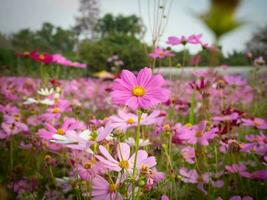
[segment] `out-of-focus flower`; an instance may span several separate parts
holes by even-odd
[[[120,186],[118,181],[117,181],[114,183],[110,183],[107,181],[102,177],[98,175],[92,180],[92,199],[95,200],[107,199],[114,200],[121,200],[123,199],[121,195],[118,191],[119,187]]]
[[[185,146],[182,150],[181,148],[181,153],[183,157],[187,162],[191,164],[195,163],[195,149],[193,147],[189,147],[190,146],[186,147]]]
[[[244,177],[248,177],[246,178],[250,177],[250,173],[246,171],[246,166],[243,164],[233,164],[231,165],[226,165],[225,168],[229,173],[237,173]]]
[[[257,66],[261,66],[265,65],[265,61],[262,56],[258,57],[253,61],[253,63],[256,67]]]
[[[253,198],[249,196],[245,196],[243,197],[235,195],[235,196],[230,197],[230,199],[228,200],[253,200]]]
[[[192,126],[191,130],[180,134],[180,138],[186,141],[187,143],[192,144],[197,144],[203,145],[205,146],[209,144],[209,140],[214,139],[212,138],[216,137],[216,132],[219,130],[216,128],[207,129],[207,121],[203,121],[198,124],[199,125]]]
[[[267,129],[267,123],[264,119],[260,118],[248,119],[244,119],[243,117],[242,121],[244,126],[253,127],[257,128],[258,129],[263,130]]]
[[[36,92],[39,93],[37,94],[44,96],[49,96],[53,94],[54,93],[54,89],[52,88],[48,89],[50,88],[42,88]]]
[[[158,48],[153,49],[155,50],[149,54],[150,57],[156,59],[156,58],[163,59],[167,57],[171,57],[174,56],[174,53],[170,52],[172,51],[161,49],[163,48],[156,47]]]
[[[161,200],[169,200],[169,197],[166,195],[162,195],[161,198]]]

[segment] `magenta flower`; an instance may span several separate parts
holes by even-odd
[[[124,105],[128,106],[134,110],[139,108],[148,109],[160,103],[167,101],[169,97],[170,92],[162,87],[165,82],[163,78],[160,74],[152,75],[152,70],[146,67],[138,73],[137,77],[131,72],[127,70],[123,70],[119,78],[115,79],[113,86],[111,94],[112,100],[114,104],[120,105]]]
[[[250,173],[246,171],[246,166],[243,164],[234,164],[230,165],[226,165],[225,168],[229,173],[236,173],[241,174],[239,175],[247,178],[249,178],[250,177]]]
[[[258,129],[264,130],[267,129],[267,123],[264,119],[260,118],[255,118],[253,119],[242,119],[243,125],[245,126],[254,127]]]
[[[204,188],[204,184],[210,183],[209,182],[209,174],[207,173],[203,173],[202,175],[198,174],[198,173],[195,169],[191,170],[185,168],[181,168],[179,171],[179,172],[181,176],[182,181],[186,183],[190,183],[197,184],[197,188],[203,192],[203,193],[207,194],[207,192]]]
[[[195,149],[192,147],[186,146],[188,147],[183,147],[185,148],[181,149],[181,153],[183,157],[186,161],[187,162],[191,164],[195,163]]]
[[[169,197],[166,195],[162,195],[161,198],[161,200],[169,200]]]
[[[230,199],[228,200],[253,200],[253,198],[249,196],[245,196],[243,197],[235,195],[235,196],[230,197]]]
[[[163,48],[156,47],[158,48],[153,49],[155,50],[149,54],[150,57],[156,59],[156,58],[163,59],[167,57],[171,57],[174,56],[174,53],[170,52],[172,51],[161,49]]]
[[[190,144],[198,144],[206,146],[209,144],[209,140],[214,139],[212,138],[216,137],[216,133],[218,130],[218,128],[213,128],[209,130],[205,130],[207,129],[207,121],[203,121],[199,123],[199,124],[192,127],[191,131],[187,131],[181,134],[180,137],[180,138],[185,140]]]
[[[57,128],[51,124],[47,123],[43,124],[45,125],[45,129],[40,129],[38,130],[38,134],[41,138],[49,140],[50,139],[52,139],[52,135],[56,134],[63,135],[68,131],[73,130],[78,130],[76,131],[84,130],[86,127],[84,123],[77,120],[73,118],[71,118],[65,117],[62,125],[57,127]]]
[[[266,181],[267,179],[267,169],[263,169],[261,170],[257,170],[259,171],[252,172],[250,177],[253,179],[257,179]]]
[[[110,183],[107,181],[102,177],[98,175],[92,180],[92,194],[93,200],[121,200],[123,199],[121,195],[118,191],[119,187],[119,183],[118,182],[114,183]]]
[[[87,157],[85,158],[84,156],[81,161],[75,165],[75,170],[79,175],[82,180],[86,180],[88,181],[93,179],[96,175],[104,172],[104,169],[101,163],[96,160],[95,157],[91,156],[89,158]],[[81,153],[80,155],[77,156],[81,156]]]
[[[178,37],[174,36],[171,36],[167,38],[169,39],[165,42],[168,44],[174,46],[175,45],[179,45],[180,43],[180,41]]]

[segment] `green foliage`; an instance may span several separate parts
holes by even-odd
[[[28,29],[24,29],[16,33],[11,36],[11,41],[14,47],[20,51],[28,51],[37,50],[45,52],[54,53],[59,53],[70,52],[74,50],[76,39],[74,32],[73,32],[69,30],[65,30],[60,27],[56,27],[53,25],[49,23],[44,23],[41,29],[36,31],[32,31]]]
[[[107,58],[116,53],[123,60],[125,64],[123,68],[126,68],[132,70],[136,70],[148,65],[149,59],[145,50],[148,47],[135,38],[131,36],[123,35],[112,35],[96,42],[87,40],[81,43],[80,50],[80,57],[82,61],[88,63],[90,71],[96,71],[105,70],[110,71],[107,64]]]
[[[250,52],[252,53],[254,58],[260,56],[261,56],[265,59],[263,60],[267,60],[267,25],[265,25],[265,26],[257,30],[256,31],[253,35],[249,42],[246,45],[246,49]]]
[[[238,66],[236,65],[242,66],[246,66],[250,65],[249,61],[245,56],[243,52],[233,51],[232,53],[228,54],[228,55],[223,61],[223,63],[228,65],[231,66]]]
[[[116,17],[111,14],[106,14],[103,18],[99,19],[97,24],[96,26],[96,30],[101,38],[106,37],[108,37],[112,35],[125,35],[135,37],[139,36],[142,33],[143,29],[142,31],[141,19],[134,15],[126,16],[120,15],[116,16]]]

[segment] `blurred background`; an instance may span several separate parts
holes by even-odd
[[[248,66],[252,64],[248,55],[261,56],[267,60],[267,0],[262,0],[44,0],[0,0],[0,69],[2,74],[23,73],[24,70],[18,70],[18,67],[22,69],[29,64],[16,57],[17,52],[29,52],[35,50],[40,52],[55,53],[60,53],[70,59],[88,64],[86,74],[103,70],[112,71],[112,67],[117,64],[109,62],[113,55],[118,56],[117,63],[122,68],[136,70],[148,65],[151,61],[148,55],[156,46],[167,48],[166,41],[169,36],[176,36],[196,34],[202,34],[205,41],[219,47],[218,63],[233,66]],[[209,66],[210,52],[195,46],[188,46],[186,50],[187,57],[192,58],[196,55],[201,55],[198,66]],[[171,49],[176,53],[172,63],[176,67],[181,61],[183,47]],[[159,66],[168,66],[168,61],[163,60]],[[191,65],[188,58],[187,67]]]

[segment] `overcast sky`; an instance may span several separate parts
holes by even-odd
[[[0,0],[0,32],[7,33],[18,31],[20,29],[25,28],[38,29],[43,22],[49,22],[53,24],[67,28],[75,24],[74,16],[78,15],[79,0]],[[212,42],[213,38],[211,33],[206,28],[195,16],[195,14],[200,14],[206,11],[209,6],[209,0],[173,0],[172,8],[170,12],[168,25],[162,38],[162,46],[169,35],[178,35],[185,34],[202,33],[204,39],[208,42]],[[234,49],[241,50],[245,48],[245,43],[250,39],[251,35],[257,28],[267,24],[267,0],[243,0],[237,14],[237,18],[247,22],[243,27],[227,35],[222,39],[223,51],[226,53],[233,51]],[[110,12],[116,15],[121,14],[129,15],[130,14],[135,14],[139,16],[138,0],[99,0],[101,13],[102,17],[106,13]],[[147,0],[140,0],[142,11],[142,17],[146,25],[148,25],[148,13]],[[151,33],[148,31],[145,38],[146,42],[151,43]]]

